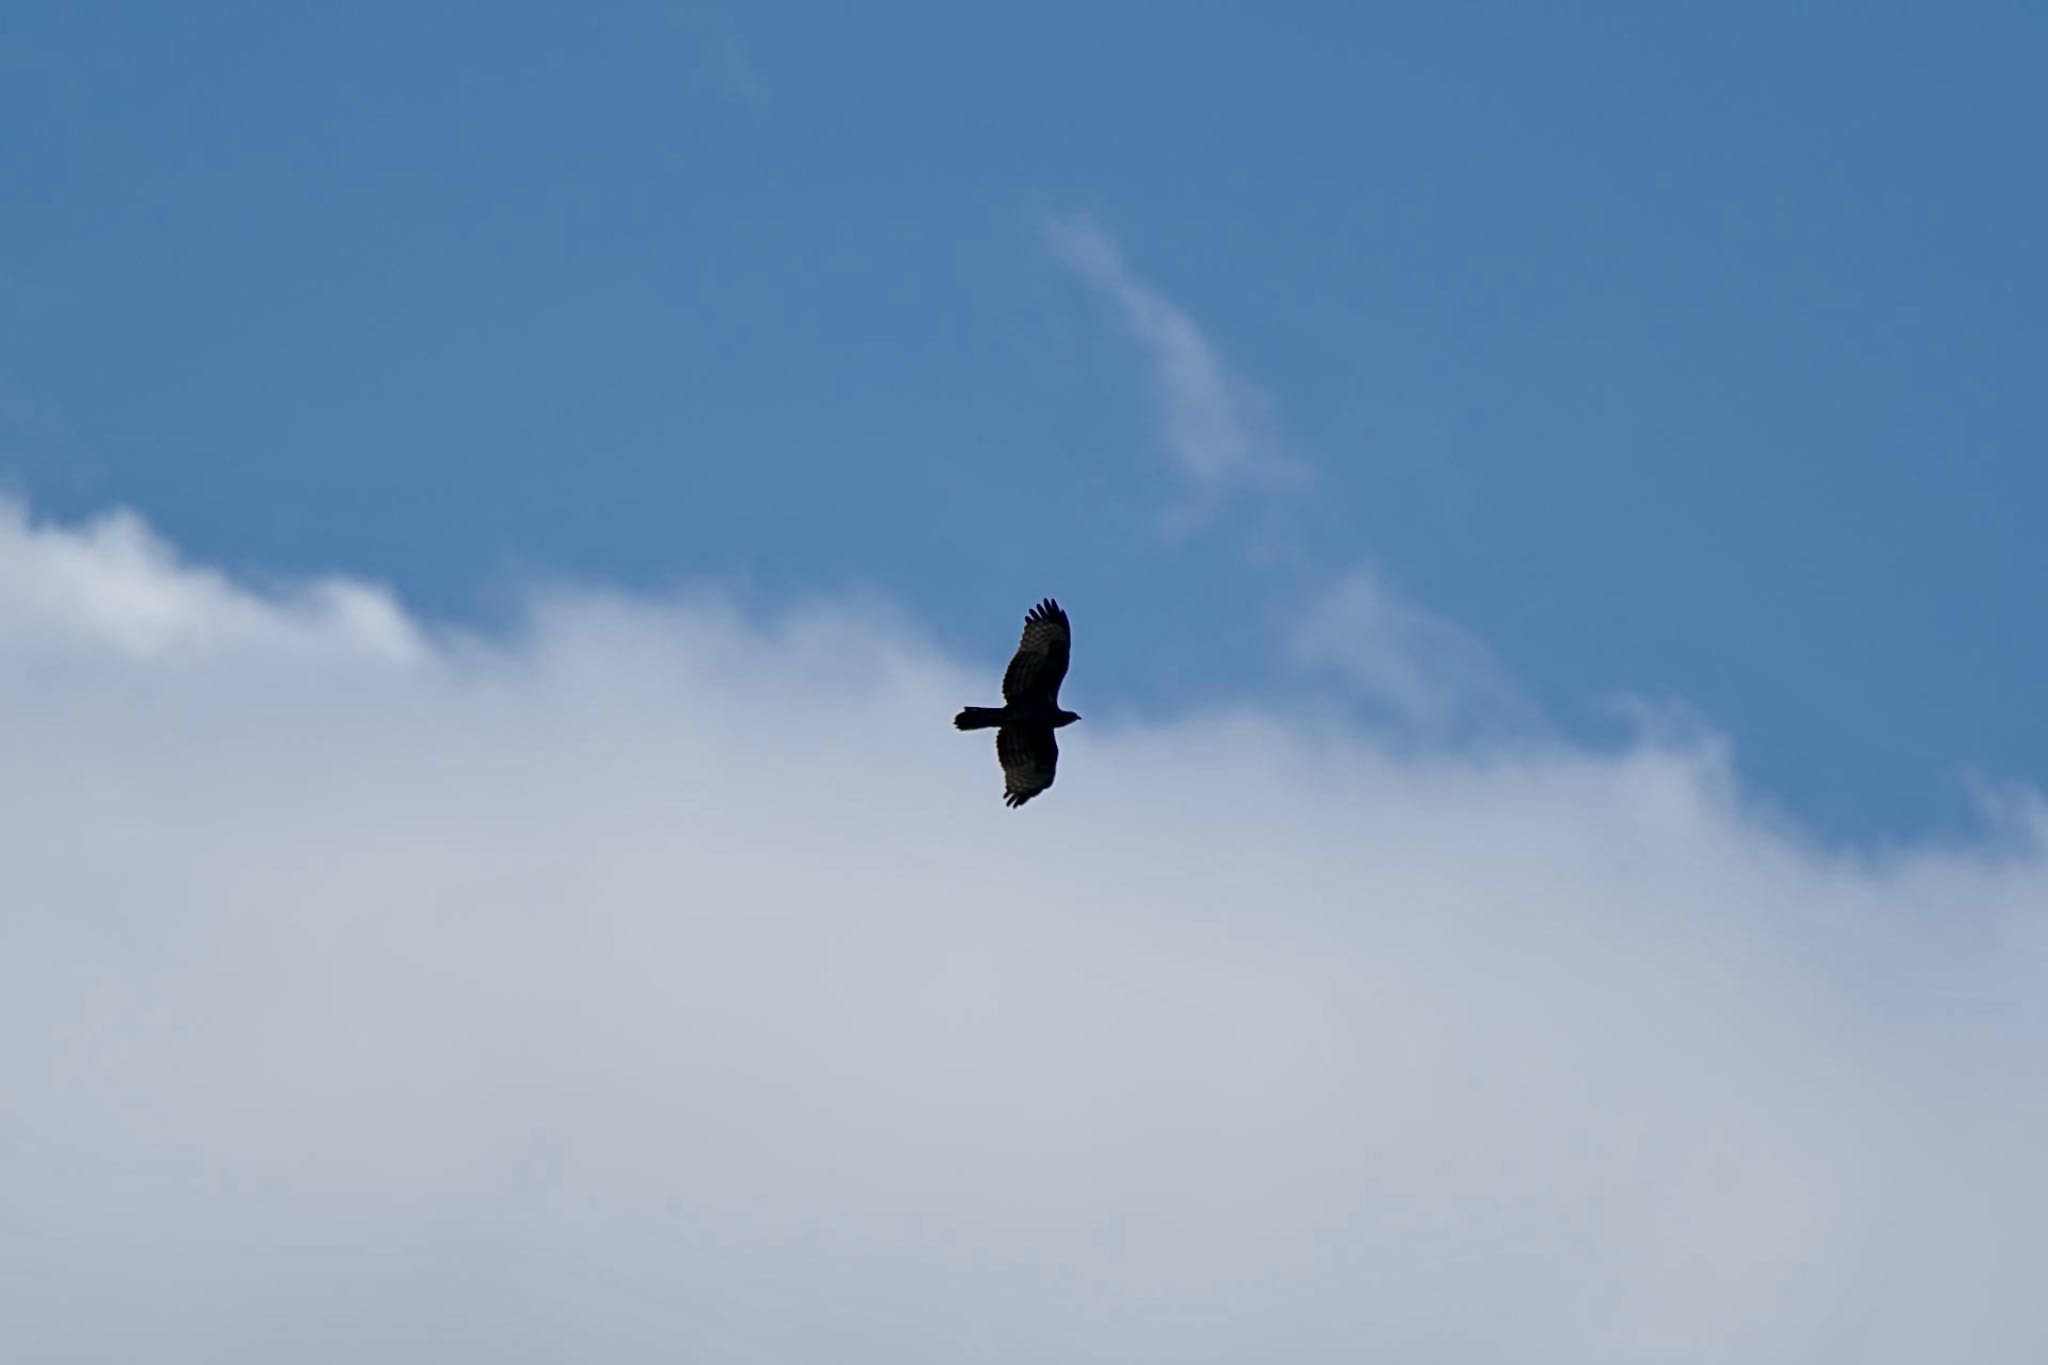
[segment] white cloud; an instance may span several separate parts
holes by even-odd
[[[1831,853],[1748,818],[1710,754],[1688,747],[1399,756],[1255,711],[1071,728],[1056,790],[1021,813],[1001,808],[990,746],[945,722],[987,685],[873,613],[819,607],[764,626],[711,606],[568,595],[542,601],[510,641],[426,633],[360,586],[265,597],[178,561],[131,520],[37,529],[0,518],[0,1347],[14,1360],[993,1360],[1900,1361],[2038,1358],[2048,1344],[2034,1289],[2047,1223],[2048,868],[2041,821],[1997,848]]]
[[[1256,388],[1229,371],[1199,327],[1182,309],[1133,275],[1111,237],[1095,226],[1079,220],[1060,220],[1049,229],[1055,254],[1112,304],[1150,362],[1163,440],[1188,487],[1189,502],[1177,512],[1181,520],[1194,520],[1213,512],[1226,494],[1238,489],[1297,485],[1305,469],[1282,452],[1265,419],[1266,400]]]
[[[0,497],[0,617],[20,641],[65,638],[106,647],[135,658],[241,650],[266,653],[358,654],[397,661],[419,657],[425,645],[388,593],[340,578],[314,581],[266,600],[232,584],[221,573],[177,564],[174,554],[131,513],[113,513],[76,532],[33,529],[19,504]]]

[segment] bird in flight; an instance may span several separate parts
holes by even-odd
[[[1005,672],[1002,687],[1005,705],[999,708],[969,706],[960,711],[953,722],[959,730],[997,728],[997,755],[1005,776],[1004,802],[1009,807],[1018,807],[1052,786],[1059,752],[1053,731],[1081,718],[1058,707],[1058,690],[1068,670],[1071,636],[1067,614],[1049,597],[1028,611],[1019,646]]]

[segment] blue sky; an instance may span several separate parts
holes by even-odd
[[[1054,592],[1073,609],[1082,641],[1070,705],[1132,715],[1241,698],[1328,700],[1291,639],[1358,581],[1567,736],[1618,743],[1617,695],[1684,703],[1728,737],[1752,788],[1827,835],[1885,840],[1969,821],[1969,774],[2048,784],[2048,643],[2040,627],[2048,200],[2037,161],[2048,26],[2020,7],[1721,6],[1706,10],[1299,6],[1272,13],[1050,5],[989,19],[950,7],[378,6],[316,12],[21,3],[0,21],[0,467],[39,512],[68,518],[128,505],[196,557],[254,575],[338,571],[382,581],[433,618],[491,621],[521,583],[560,576],[641,588],[710,579],[764,603],[861,586],[901,603],[948,647],[996,658],[1026,602]],[[1299,476],[1193,488],[1161,378],[1160,333],[1135,326],[1120,279],[1196,331],[1253,463]],[[1060,242],[1097,233],[1122,273],[1091,275]]]
[[[2048,1359],[2035,1267],[2048,1261],[2048,756],[2041,629],[2044,20],[1989,8],[1475,9],[1044,7],[980,19],[957,7],[13,6],[0,20],[0,1281],[0,1356],[10,1360],[1191,1361],[1572,1361]],[[1057,787],[1012,812],[989,743],[946,724],[961,703],[991,701],[1024,608],[1054,593],[1078,629]]]

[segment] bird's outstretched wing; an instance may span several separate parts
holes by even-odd
[[[1008,806],[1016,808],[1053,785],[1058,756],[1058,748],[1052,727],[1040,725],[1014,725],[1000,728],[997,738],[997,754],[1005,776],[1004,802]]]
[[[1005,701],[1013,705],[1030,702],[1056,704],[1058,690],[1068,670],[1071,641],[1071,630],[1066,613],[1049,597],[1033,607],[1027,614],[1018,650],[1005,671],[1002,688]]]

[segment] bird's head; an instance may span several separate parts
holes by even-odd
[[[1060,709],[1055,714],[1053,723],[1055,727],[1063,727],[1081,719],[1080,714]]]

